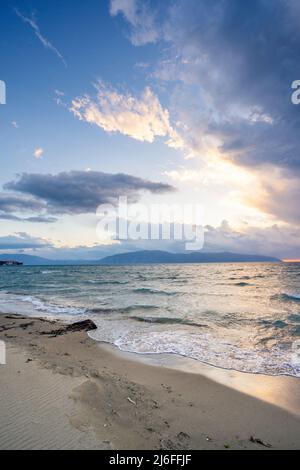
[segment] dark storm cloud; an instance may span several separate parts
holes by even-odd
[[[46,223],[48,224],[53,223],[57,221],[57,218],[53,217],[41,216],[33,216],[35,217],[31,217],[20,219],[21,220],[26,221],[32,223]]]
[[[48,224],[56,222],[57,220],[56,218],[52,217],[39,216],[33,217],[20,217],[10,214],[0,213],[0,220],[4,220],[21,222],[40,223],[46,223]]]
[[[31,211],[35,212],[40,211],[45,208],[45,204],[43,202],[31,197],[21,195],[17,194],[5,193],[0,193],[0,213],[10,213],[27,211]]]
[[[47,213],[56,214],[71,214],[94,213],[100,204],[117,204],[119,196],[127,196],[130,202],[134,202],[138,200],[142,191],[146,191],[159,194],[174,191],[174,187],[167,184],[152,182],[148,180],[124,174],[110,174],[93,171],[71,171],[57,174],[58,175],[44,174],[22,174],[17,181],[13,181],[4,185],[4,190],[9,190],[29,196],[35,201],[42,206],[46,208]]]
[[[159,14],[156,8],[151,10],[154,17],[152,25],[157,28],[155,38],[166,42],[168,47],[161,48],[163,55],[153,74],[159,81],[160,86],[166,84],[166,92],[170,97],[169,110],[172,121],[178,123],[178,131],[184,143],[183,147],[189,156],[197,156],[205,161],[213,154],[254,171],[257,177],[266,181],[266,174],[271,180],[273,171],[277,171],[276,182],[265,186],[264,195],[260,194],[260,206],[256,200],[254,206],[284,221],[299,222],[299,191],[295,190],[295,182],[300,187],[300,152],[299,148],[300,106],[292,105],[292,83],[300,78],[300,1],[296,0],[168,0],[159,3]],[[128,14],[128,2],[111,1],[129,22],[134,33],[139,26],[142,32],[142,17],[137,20]],[[134,15],[141,15],[137,8]]]
[[[174,54],[158,72],[158,76],[168,80],[179,79],[187,88],[183,89],[179,86],[178,93],[185,120],[189,127],[188,138],[196,145],[201,133],[213,135],[220,139],[220,148],[240,164],[254,166],[269,163],[300,171],[299,144],[300,108],[291,103],[291,83],[300,77],[300,9],[299,2],[295,0],[253,0],[249,1],[233,0],[178,0],[170,7],[169,16],[164,28],[164,39],[172,43]]]
[[[37,215],[30,217],[21,217],[14,214],[19,213],[35,213],[39,214],[44,211],[46,207],[45,203],[41,201],[34,198],[18,194],[9,193],[0,193],[0,220],[17,221],[29,222],[34,223],[53,223],[57,220],[53,217],[49,217],[44,215]]]

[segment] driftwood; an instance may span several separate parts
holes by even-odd
[[[270,448],[273,446],[270,444],[265,442],[258,438],[256,438],[253,436],[251,436],[249,440],[250,440],[250,442],[258,444],[268,448]]]

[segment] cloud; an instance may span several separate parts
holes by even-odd
[[[264,227],[257,227],[244,224],[238,229],[232,228],[226,220],[218,227],[208,226],[204,227],[205,237],[204,252],[222,252],[227,251],[246,254],[258,254],[278,257],[282,259],[287,258],[297,258],[300,254],[300,227],[296,228],[290,225],[280,226],[276,224]],[[100,259],[105,256],[132,251],[145,250],[163,250],[176,253],[180,253],[185,252],[185,242],[176,240],[133,240],[123,241],[109,245],[96,244],[93,246],[79,246],[71,248],[65,247],[59,247],[44,239],[32,237],[27,234],[21,233],[7,236],[8,237],[0,237],[0,250],[7,250],[30,249],[39,250],[39,255],[54,259]]]
[[[176,182],[191,183],[200,183],[200,182],[204,183],[204,177],[201,171],[184,168],[180,168],[179,170],[166,171],[165,174],[172,180]]]
[[[8,193],[2,192],[0,195],[0,219],[3,220],[18,221],[36,223],[54,223],[57,219],[53,217],[49,217],[45,215],[40,214],[46,210],[46,204],[42,201],[30,196],[11,193],[7,192]],[[15,214],[22,214],[25,213],[33,213],[37,215],[29,217],[21,217]]]
[[[4,236],[0,237],[0,250],[23,249],[21,250],[29,249],[34,249],[49,248],[53,245],[46,240],[41,238],[32,237],[28,234],[23,232],[19,232],[12,235]]]
[[[26,221],[32,223],[44,223],[48,224],[55,223],[57,220],[58,219],[54,217],[40,216],[36,216],[32,217],[29,217],[21,220]]]
[[[175,127],[186,155],[209,162],[212,158],[216,161],[228,161],[237,166],[249,169],[259,178],[265,197],[260,200],[260,209],[286,220],[299,220],[297,211],[298,197],[295,180],[300,184],[300,168],[299,141],[300,115],[299,108],[291,103],[291,83],[300,77],[299,52],[300,48],[299,3],[295,0],[256,0],[249,2],[237,0],[175,0],[163,2],[155,22],[157,40],[167,43],[154,75],[161,86],[167,90],[170,100],[168,109],[173,122],[180,123]],[[137,9],[127,10],[125,6],[119,9],[135,31],[134,19],[136,14],[142,22],[142,15]],[[284,183],[279,190],[278,181],[270,182],[274,169],[284,172]],[[283,201],[288,205],[285,212]]]
[[[154,194],[158,194],[175,191],[174,187],[167,184],[154,182],[144,179],[125,174],[110,174],[93,171],[72,171],[56,174],[58,175],[44,174],[29,174],[25,173],[20,176],[18,180],[10,182],[4,185],[4,190],[14,191],[12,198],[12,202],[6,201],[7,194],[3,196],[3,205],[9,208],[23,208],[23,199],[19,200],[14,195],[16,192],[30,198],[31,204],[37,203],[38,207],[43,207],[47,214],[73,214],[94,213],[100,204],[117,204],[119,196],[127,196],[130,202],[134,202],[138,201],[142,191],[147,191]]]
[[[34,150],[34,154],[33,154],[36,159],[40,159],[43,155],[44,151],[43,148],[39,147]]]
[[[205,251],[233,251],[239,253],[260,254],[265,255],[276,256],[282,258],[290,257],[293,258],[299,256],[300,248],[300,227],[295,227],[291,225],[284,225],[280,226],[276,224],[265,227],[256,227],[245,224],[239,229],[233,229],[226,220],[219,227],[205,226],[205,242],[204,247]]]
[[[200,153],[203,153],[203,136],[215,138],[215,147],[227,158],[232,158],[237,165],[258,166],[269,163],[285,167],[293,167],[299,170],[297,130],[300,124],[300,116],[299,109],[291,104],[291,82],[300,75],[298,55],[300,44],[299,24],[294,14],[294,3],[289,0],[242,2],[238,0],[217,0],[213,2],[202,0],[176,0],[171,7],[169,15],[163,27],[163,39],[171,43],[169,57],[160,64],[156,76],[164,81],[172,82],[177,81],[178,85],[172,97],[174,107],[172,111],[178,114],[178,119],[183,120],[186,126],[186,143]]]
[[[54,92],[54,100],[57,105],[63,107],[67,109],[68,107],[67,103],[65,103],[63,97],[64,99],[65,93],[57,89],[55,89]]]
[[[9,213],[18,212],[31,211],[35,212],[43,210],[45,208],[45,204],[41,201],[34,198],[30,196],[27,196],[16,194],[2,192],[0,195],[0,212]]]
[[[43,45],[46,48],[50,50],[62,61],[66,68],[67,65],[65,60],[63,56],[58,50],[41,32],[39,26],[35,17],[33,13],[30,18],[24,15],[17,9],[14,10],[16,14],[24,23],[29,25],[33,30],[36,36],[40,41]]]
[[[97,126],[110,133],[118,132],[140,141],[153,142],[156,137],[167,137],[169,146],[175,147],[179,145],[178,136],[170,123],[168,110],[164,109],[161,105],[158,99],[149,87],[146,88],[139,99],[129,94],[122,94],[114,89],[107,86],[100,81],[96,86],[97,92],[97,99],[93,100],[88,96],[76,98],[73,101],[70,109],[76,117],[89,123]]]
[[[144,0],[111,0],[110,5],[110,12],[113,17],[121,13],[130,24],[132,28],[130,39],[134,45],[139,46],[149,43],[154,43],[158,38],[159,34],[157,30],[158,26],[156,23],[155,16],[152,11],[148,2]]]
[[[39,223],[43,223],[50,224],[57,222],[57,218],[53,217],[42,216],[24,217],[20,217],[12,214],[0,212],[0,220],[5,220],[17,222]]]
[[[300,199],[300,181],[297,175],[293,174],[289,171],[271,167],[268,167],[260,176],[260,180],[255,191],[249,191],[244,197],[245,203],[266,213],[271,214],[278,219],[289,223],[300,224],[300,207],[299,203]]]

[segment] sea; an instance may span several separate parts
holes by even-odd
[[[38,317],[54,318],[68,322],[91,318],[98,328],[88,334],[93,340],[113,344],[121,350],[139,354],[173,354],[183,356],[221,368],[259,374],[300,376],[300,263],[237,263],[233,264],[133,265],[129,266],[42,266],[0,267],[0,314],[15,313]]]

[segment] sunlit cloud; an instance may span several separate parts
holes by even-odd
[[[33,154],[36,159],[38,159],[42,158],[42,157],[44,153],[44,152],[43,148],[39,147],[34,150],[34,154]]]
[[[128,93],[123,94],[101,82],[96,85],[97,93],[96,99],[87,96],[75,98],[72,102],[70,110],[79,119],[99,127],[109,133],[115,133],[117,132],[137,140],[153,143],[156,137],[167,137],[166,144],[171,147],[177,148],[182,145],[181,139],[170,123],[170,118],[168,110],[163,108],[158,98],[148,86],[138,98]]]
[[[219,227],[205,226],[205,249],[212,251],[234,251],[242,253],[248,252],[262,254],[276,254],[281,257],[287,257],[298,251],[299,253],[300,237],[300,229],[288,224],[282,225],[277,224],[261,226],[251,226],[245,223],[238,228],[232,228],[227,221],[223,221]]]
[[[156,28],[156,41],[161,40],[166,45],[152,75],[168,92],[169,99],[168,108],[172,122],[176,122],[176,131],[181,140],[179,148],[183,150],[186,166],[168,170],[168,175],[173,181],[203,185],[207,181],[224,186],[224,197],[229,203],[234,196],[239,203],[241,214],[249,207],[277,220],[298,222],[300,215],[298,209],[300,178],[298,130],[300,125],[300,110],[291,104],[290,87],[292,80],[300,75],[299,55],[300,39],[298,15],[299,11],[298,2],[290,0],[243,2],[236,0],[217,0],[213,2],[202,0],[176,0],[160,7],[160,15],[152,14],[152,26]],[[116,13],[122,13],[134,33],[142,22],[143,14],[136,6],[138,2],[127,2],[119,2]],[[200,169],[196,168],[194,160],[201,161]],[[266,20],[273,28],[265,29]],[[275,58],[274,47],[278,52]],[[256,187],[255,192],[248,189]]]
[[[236,186],[249,183],[253,178],[249,177],[251,170],[244,170],[238,167],[241,156],[248,154],[258,155],[260,151],[258,144],[262,145],[260,134],[267,132],[275,133],[272,127],[276,122],[275,118],[265,105],[255,100],[252,90],[256,85],[253,79],[248,91],[243,83],[238,82],[243,75],[243,61],[239,59],[240,53],[243,60],[243,49],[250,57],[252,45],[248,43],[248,36],[241,33],[241,46],[234,56],[229,46],[224,50],[226,61],[217,59],[218,44],[227,33],[222,24],[228,16],[216,15],[217,21],[212,24],[208,21],[216,11],[223,11],[225,7],[220,1],[215,6],[194,0],[187,2],[180,0],[169,5],[165,21],[158,23],[154,12],[148,9],[152,22],[152,26],[156,29],[155,40],[163,39],[172,46],[167,52],[154,73],[154,77],[161,82],[176,83],[176,87],[170,87],[170,114],[176,122],[176,148],[182,150],[185,160],[200,158],[206,168],[199,171],[184,167],[164,173],[175,181],[201,183],[211,180],[218,181]],[[141,2],[132,0],[116,0],[111,2],[111,14],[122,13],[132,29],[132,33],[136,33],[142,23],[144,12],[140,7]],[[239,3],[234,2],[226,9],[233,15],[244,8]],[[253,134],[253,142],[243,142],[244,136]],[[202,30],[209,31],[210,40],[202,36]],[[190,24],[195,34],[190,35]],[[226,78],[225,84],[222,78],[222,73]],[[199,29],[201,22],[206,25]],[[236,78],[232,79],[234,69]],[[263,49],[269,48],[268,43]],[[263,5],[256,6],[263,9]],[[231,93],[233,87],[235,94]]]
[[[271,215],[278,220],[284,221],[288,223],[293,223],[297,225],[300,223],[300,207],[299,203],[300,197],[300,183],[298,175],[289,172],[281,169],[269,166],[259,173],[259,180],[255,187],[255,191],[250,191],[242,195],[244,203],[256,208],[266,213]]]

